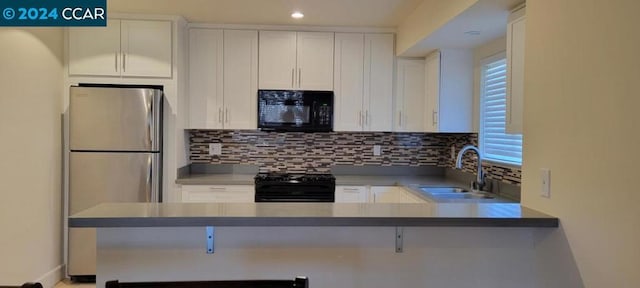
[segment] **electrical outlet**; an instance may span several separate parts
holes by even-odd
[[[540,177],[541,191],[540,193],[541,197],[550,198],[550,169],[545,168],[541,168],[543,169],[540,169]]]
[[[221,155],[222,153],[222,147],[221,143],[210,143],[209,146],[209,155]]]
[[[381,154],[381,146],[379,145],[374,145],[373,148],[373,155],[376,156],[380,156]]]

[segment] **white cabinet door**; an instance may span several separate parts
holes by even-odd
[[[425,58],[425,64],[425,132],[438,132],[439,114],[438,116],[439,108],[440,86],[440,52],[436,51]]]
[[[402,191],[396,186],[372,186],[370,192],[372,199],[372,203],[402,203]]]
[[[259,54],[258,58],[259,62],[259,89],[293,89],[297,77],[296,60],[296,32],[282,31],[260,31],[259,40]]]
[[[189,32],[189,116],[188,128],[193,129],[221,129],[223,124],[223,30],[213,29],[209,29],[191,28]]]
[[[172,21],[136,20],[114,20],[109,20],[106,28],[69,28],[69,74],[75,76],[101,76],[154,77],[172,78]]]
[[[182,185],[182,202],[191,203],[195,202],[198,203],[208,202],[221,203],[253,203],[254,201],[255,189],[253,185]]]
[[[425,61],[421,59],[399,59],[397,62],[397,74],[395,102],[394,131],[409,132],[423,132],[425,123],[424,118],[425,112],[424,108],[425,102]]]
[[[69,43],[68,47],[69,67],[69,75],[75,75],[106,76],[119,76],[121,68],[120,41],[120,36],[121,24],[120,20],[107,20],[107,27],[89,27],[69,28]]]
[[[336,203],[365,203],[369,202],[369,189],[365,186],[336,186],[335,193],[335,199]]]
[[[121,20],[121,45],[123,61],[122,66],[122,76],[147,77],[158,77],[171,78],[172,74],[172,25],[170,21],[157,21]]]
[[[371,194],[373,199],[372,203],[423,203],[427,201],[425,201],[419,197],[408,191],[404,188],[400,186],[371,186]]]
[[[447,49],[431,53],[425,60],[425,93],[426,97],[425,108],[425,132],[469,133],[473,131],[472,123],[473,107],[473,54],[471,49]]]
[[[522,134],[522,129],[524,86],[524,73],[525,33],[526,18],[525,13],[525,7],[511,14],[507,29],[507,109],[506,132],[513,134]]]
[[[297,32],[297,84],[297,88],[303,90],[333,90],[334,52],[334,33],[326,32]]]
[[[334,131],[362,131],[363,127],[363,112],[362,108],[363,104],[364,88],[364,34],[360,33],[335,33],[335,40],[334,79]]]
[[[364,84],[364,114],[365,131],[392,131],[393,125],[393,79],[394,57],[394,41],[393,34],[365,34],[364,69],[365,73]]]
[[[258,35],[257,31],[244,30],[225,30],[224,33],[224,97],[224,129],[257,129],[257,107],[258,65]]]

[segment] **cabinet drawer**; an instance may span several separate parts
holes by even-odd
[[[218,185],[214,186],[210,185],[183,185],[182,190],[182,202],[207,202],[230,203],[250,203],[254,202],[254,185]]]
[[[364,203],[368,202],[368,188],[365,186],[337,186],[335,191],[336,203]]]

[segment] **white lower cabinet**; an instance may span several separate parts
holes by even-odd
[[[365,203],[369,202],[369,190],[367,186],[336,186],[335,195],[335,203]]]
[[[182,185],[182,202],[189,203],[204,203],[208,202],[227,203],[254,203],[255,191],[254,185]]]
[[[422,203],[427,202],[401,186],[336,186],[335,194],[336,203]]]

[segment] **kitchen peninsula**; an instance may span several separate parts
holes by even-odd
[[[312,287],[422,287],[427,283],[432,287],[470,287],[473,283],[483,287],[537,287],[535,250],[537,241],[558,225],[558,219],[515,204],[493,203],[482,204],[462,203],[378,204],[360,203],[104,203],[74,215],[69,220],[70,227],[98,227],[98,262],[97,287],[103,287],[105,281],[117,279],[121,281],[148,281],[234,279],[286,279],[301,275],[309,277]],[[214,253],[207,253],[207,232],[205,227],[215,227],[213,243]]]

